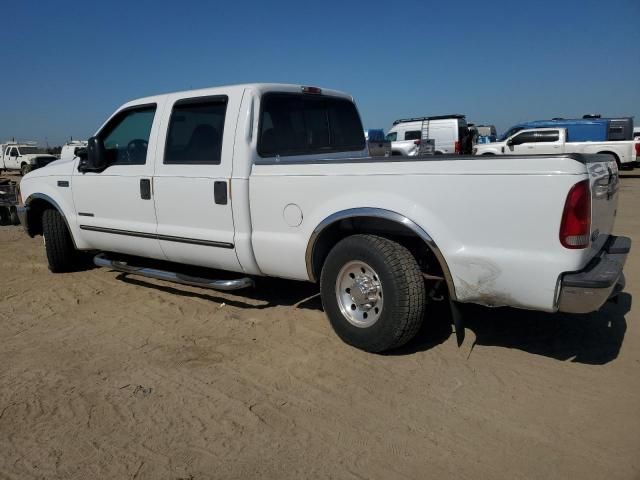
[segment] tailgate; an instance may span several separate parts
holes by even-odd
[[[610,155],[592,155],[590,161],[586,164],[589,176],[591,193],[591,249],[589,258],[595,256],[603,247],[613,230],[617,206],[619,183],[619,177],[616,162]]]

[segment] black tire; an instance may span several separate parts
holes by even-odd
[[[73,269],[75,264],[75,253],[76,253],[72,239],[62,215],[56,209],[48,209],[44,211],[42,221],[46,252],[50,271],[54,273],[67,272]]]
[[[11,207],[10,210],[10,220],[12,225],[20,225],[20,222],[19,217],[17,213],[17,211],[15,207]]]
[[[336,244],[327,257],[322,270],[320,285],[323,306],[334,330],[341,339],[351,346],[370,352],[380,352],[402,346],[414,337],[422,325],[426,302],[426,292],[423,278],[416,259],[405,247],[389,239],[377,236],[360,234],[347,237]],[[350,322],[340,309],[336,292],[338,276],[345,265],[354,260],[368,264],[377,274],[385,298],[380,315],[376,322],[366,327],[359,327]]]
[[[31,172],[32,169],[30,164],[23,164],[21,167],[21,175],[24,176],[30,172]]]
[[[485,152],[487,153],[483,153],[482,156],[495,156],[495,153],[489,152]]]

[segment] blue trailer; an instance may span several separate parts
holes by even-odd
[[[607,141],[609,138],[609,119],[559,119],[531,121],[513,126],[503,135],[502,139],[506,138],[523,129],[544,128],[565,128],[567,132],[567,142],[574,142],[597,141]]]

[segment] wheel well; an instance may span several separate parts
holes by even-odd
[[[393,220],[372,216],[358,216],[337,220],[326,227],[320,232],[312,246],[310,272],[313,279],[318,279],[327,256],[335,244],[348,236],[356,234],[371,234],[381,236],[397,242],[406,247],[415,257],[423,273],[444,278],[451,293],[453,287],[450,283],[450,275],[446,264],[442,265],[441,261],[435,251],[415,231],[403,224]]]
[[[481,155],[483,156],[491,156],[496,154],[492,152],[491,152],[486,152]]]
[[[42,219],[44,211],[48,209],[57,209],[54,205],[46,200],[41,198],[37,198],[29,203],[28,217],[27,221],[28,229],[28,234],[32,237],[36,235],[42,235],[43,232]]]
[[[616,153],[609,151],[600,151],[602,152],[598,152],[598,154],[607,154],[613,156],[615,160],[618,167],[622,166],[621,165],[620,159]]]

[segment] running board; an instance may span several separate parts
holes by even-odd
[[[251,278],[245,277],[237,279],[227,280],[218,280],[196,277],[168,271],[150,268],[133,266],[121,261],[109,259],[105,254],[99,254],[94,257],[94,265],[101,267],[105,267],[128,274],[136,275],[188,285],[223,291],[237,290],[254,286],[254,282]]]

